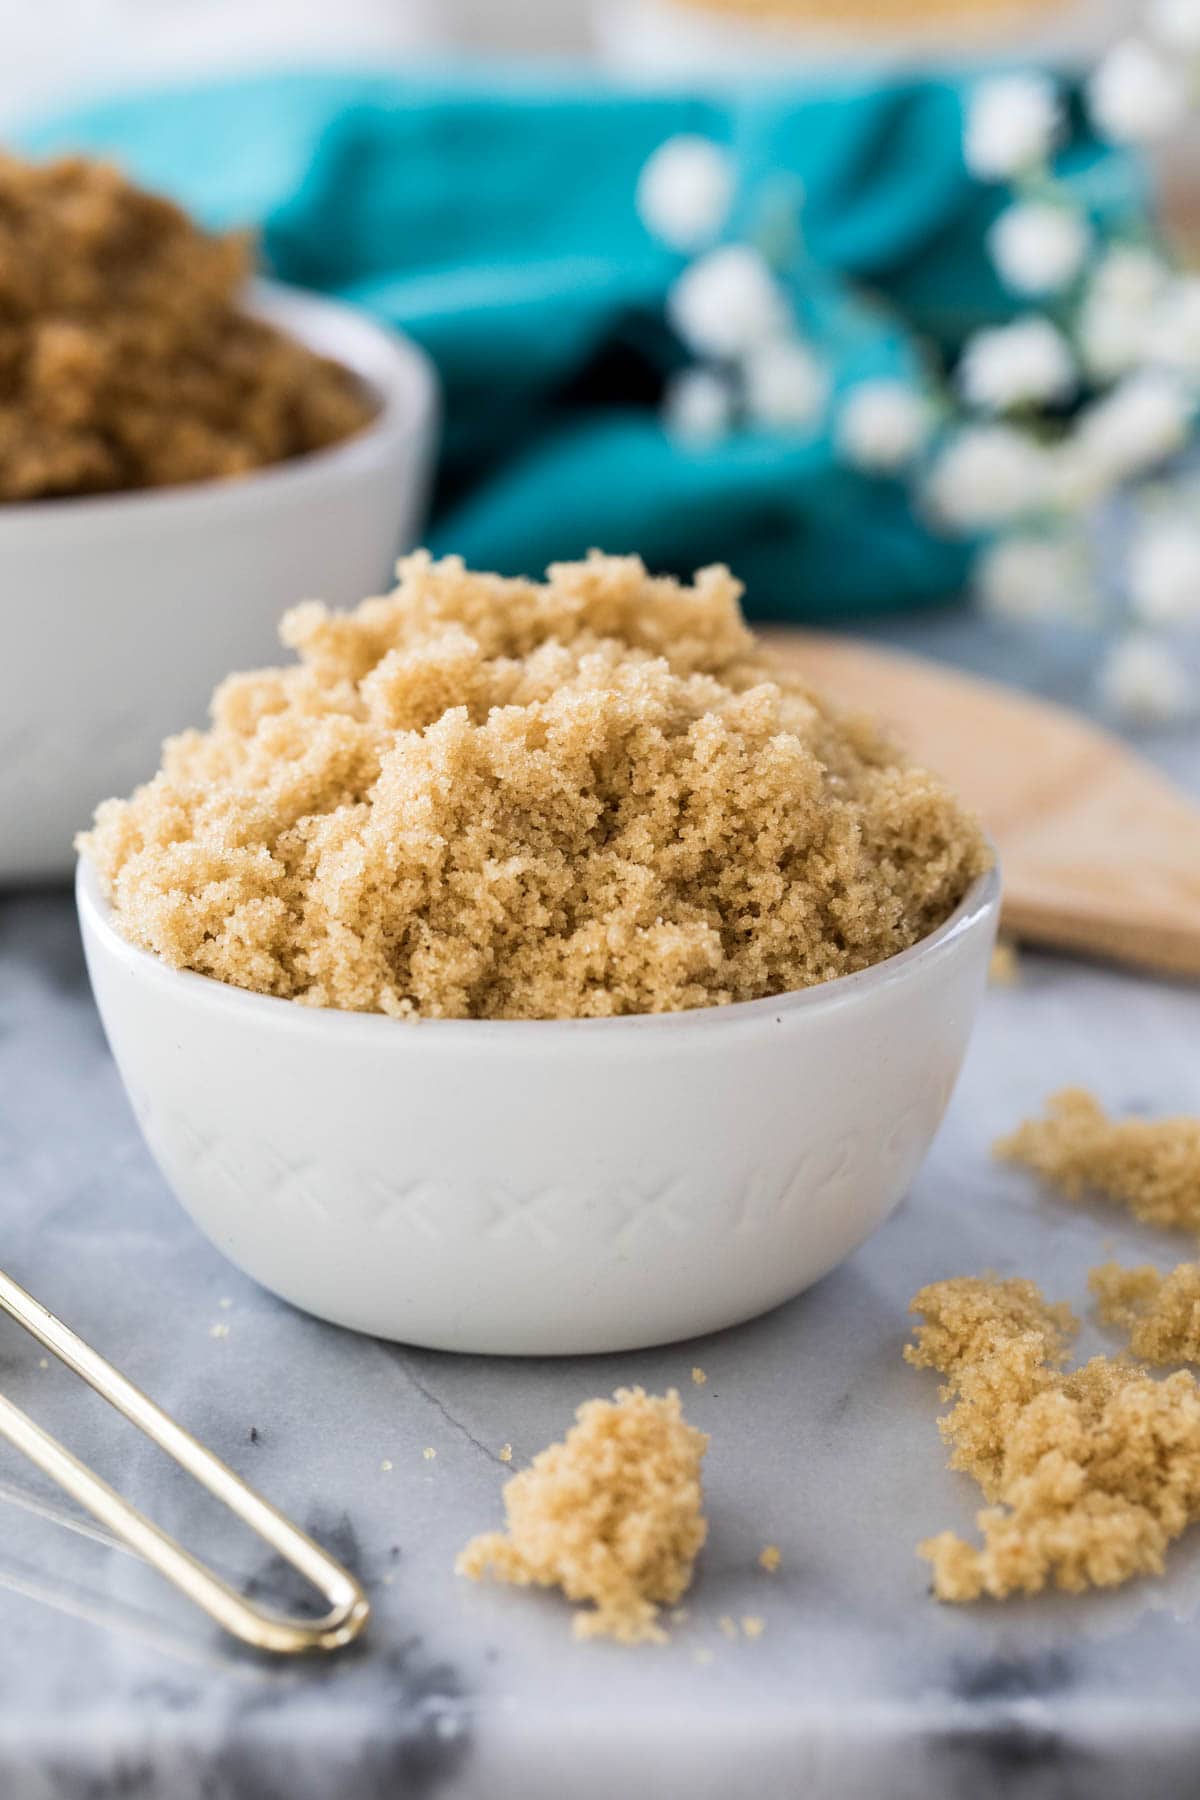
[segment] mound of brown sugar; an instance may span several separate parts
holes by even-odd
[[[1134,1365],[1099,1356],[1069,1373],[1061,1367],[1074,1322],[1066,1307],[1047,1304],[1031,1281],[962,1278],[933,1284],[916,1295],[911,1308],[924,1319],[905,1355],[914,1366],[935,1368],[945,1376],[944,1397],[957,1402],[940,1426],[953,1451],[949,1465],[975,1477],[991,1505],[977,1515],[983,1545],[976,1546],[947,1531],[918,1547],[932,1566],[934,1591],[942,1600],[961,1601],[1038,1592],[1051,1584],[1070,1591],[1116,1585],[1137,1575],[1162,1572],[1167,1545],[1200,1516],[1200,1390],[1191,1374],[1180,1371],[1160,1381]]]
[[[1081,1089],[1069,1088],[1050,1098],[1045,1119],[1024,1122],[1015,1133],[993,1146],[996,1157],[1028,1166],[1072,1200],[1092,1191],[1126,1207],[1139,1221],[1200,1232],[1200,1118],[1178,1117],[1153,1121],[1141,1119],[1111,1120],[1093,1096]]]
[[[129,801],[105,803],[82,847],[94,860],[122,932],[170,962],[246,988],[318,1005],[419,1016],[552,1018],[667,1011],[774,995],[867,967],[913,944],[944,920],[989,858],[977,825],[937,780],[904,762],[867,721],[841,717],[760,652],[740,617],[738,585],[723,567],[701,571],[692,587],[650,577],[639,559],[597,556],[552,568],[545,584],[470,573],[458,559],[408,558],[395,593],[337,615],[312,602],[287,614],[281,632],[300,665],[231,678],[215,695],[212,729],[168,742],[161,773]]]
[[[240,310],[240,295],[251,270],[251,247],[241,235],[209,236],[172,203],[136,188],[111,166],[78,156],[34,165],[0,153],[0,502],[153,487],[235,475],[329,445],[360,429],[371,415],[370,403],[352,375]]]
[[[457,1571],[479,1581],[489,1575],[502,1582],[560,1588],[570,1601],[591,1603],[593,1610],[576,1614],[572,1626],[577,1637],[609,1636],[625,1644],[666,1640],[657,1618],[660,1607],[676,1603],[690,1585],[694,1562],[708,1534],[702,1510],[701,1464],[709,1439],[684,1421],[677,1391],[656,1398],[637,1388],[618,1389],[612,1401],[593,1399],[580,1406],[564,1442],[551,1445],[504,1485],[507,1531],[475,1537],[456,1560]]]
[[[1104,1321],[1128,1332],[1130,1349],[1136,1357],[1151,1363],[1200,1362],[1200,1262],[1183,1262],[1165,1276],[1150,1264],[1127,1269],[1111,1261],[1091,1271],[1088,1286],[1098,1299],[1100,1316]]]

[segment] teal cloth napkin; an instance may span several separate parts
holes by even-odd
[[[1012,311],[988,267],[982,240],[999,198],[967,177],[960,153],[962,94],[953,82],[697,95],[622,92],[576,76],[541,77],[491,70],[414,76],[296,75],[227,81],[100,104],[24,133],[23,146],[39,154],[73,147],[115,155],[137,178],[174,194],[212,225],[260,225],[267,262],[278,277],[344,297],[413,334],[436,360],[445,393],[445,441],[428,538],[432,548],[505,573],[533,573],[595,545],[685,573],[707,560],[728,561],[747,583],[749,609],[758,617],[827,619],[947,599],[961,588],[966,550],[927,531],[898,482],[868,478],[838,464],[827,434],[805,441],[749,430],[708,449],[685,448],[664,433],[657,411],[665,378],[683,359],[663,319],[663,296],[682,262],[650,239],[633,207],[637,174],[650,152],[670,134],[696,130],[731,146],[747,195],[765,172],[788,171],[804,184],[804,233],[816,270],[801,299],[842,386],[864,374],[913,372],[920,335],[952,352],[969,329]],[[1106,157],[1102,201],[1109,210],[1133,204],[1127,165]],[[1093,183],[1102,152],[1077,132],[1067,157]],[[883,297],[886,311],[863,302],[864,291]]]

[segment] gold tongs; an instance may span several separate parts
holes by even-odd
[[[329,1612],[312,1621],[259,1610],[132,1505],[11,1402],[0,1394],[0,1433],[136,1554],[156,1569],[224,1629],[254,1648],[281,1654],[338,1649],[358,1637],[369,1617],[369,1605],[360,1584],[336,1561],[12,1279],[0,1269],[0,1307],[181,1466],[317,1589],[329,1603]]]

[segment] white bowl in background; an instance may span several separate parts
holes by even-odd
[[[279,662],[277,619],[289,605],[311,596],[346,605],[388,586],[395,557],[421,528],[436,433],[436,383],[429,361],[418,347],[346,305],[263,282],[251,290],[250,310],[354,372],[379,401],[379,412],[360,434],[340,444],[236,479],[120,494],[0,506],[0,884],[68,875],[73,863],[72,839],[103,797],[126,793],[156,772],[162,738],[189,725],[203,725],[212,688],[230,671]]]
[[[386,1016],[314,1009],[175,970],[119,935],[90,864],[81,862],[76,888],[88,968],[106,1033],[142,1131],[166,1179],[200,1228],[237,1266],[299,1307],[360,1331],[439,1349],[523,1355],[620,1351],[680,1339],[740,1322],[795,1295],[851,1253],[900,1201],[924,1156],[956,1081],[986,977],[1001,889],[996,871],[978,880],[950,919],[917,946],[867,971],[777,998],[666,1015],[559,1021],[398,1021]]]

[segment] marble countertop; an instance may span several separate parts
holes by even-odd
[[[931,1601],[915,1541],[947,1525],[970,1530],[976,1489],[944,1468],[935,1379],[903,1364],[907,1300],[926,1280],[987,1269],[1035,1274],[1050,1293],[1084,1307],[1087,1267],[1111,1255],[1168,1262],[1187,1246],[1122,1223],[1115,1213],[1057,1204],[988,1159],[989,1142],[1067,1081],[1093,1086],[1115,1109],[1196,1110],[1200,1003],[1195,990],[1049,957],[1025,955],[1020,986],[990,990],[967,1066],[935,1149],[901,1210],[848,1264],[799,1300],[739,1330],[661,1351],[553,1363],[455,1358],[358,1338],[295,1313],[231,1270],[183,1216],[144,1151],[90,1003],[69,897],[49,889],[0,900],[0,1191],[6,1267],[354,1568],[370,1590],[375,1617],[364,1645],[319,1665],[268,1665],[226,1642],[136,1559],[108,1545],[15,1453],[0,1450],[0,1795],[5,1800],[602,1800],[958,1800],[991,1795],[1095,1799],[1200,1794],[1200,1531],[1173,1550],[1167,1577],[1109,1594],[949,1609]],[[706,1478],[711,1534],[683,1622],[664,1649],[574,1643],[558,1596],[468,1585],[452,1574],[454,1554],[471,1533],[499,1521],[506,1441],[518,1464],[564,1430],[578,1401],[626,1382],[682,1388],[689,1416],[712,1434]],[[263,1549],[12,1325],[2,1329],[3,1389],[190,1545],[265,1598],[287,1599]],[[1165,757],[1185,779],[1200,773],[1200,745],[1176,738]],[[726,1638],[720,1620],[762,1618],[762,1636]],[[774,1575],[756,1561],[767,1542],[783,1550]]]

